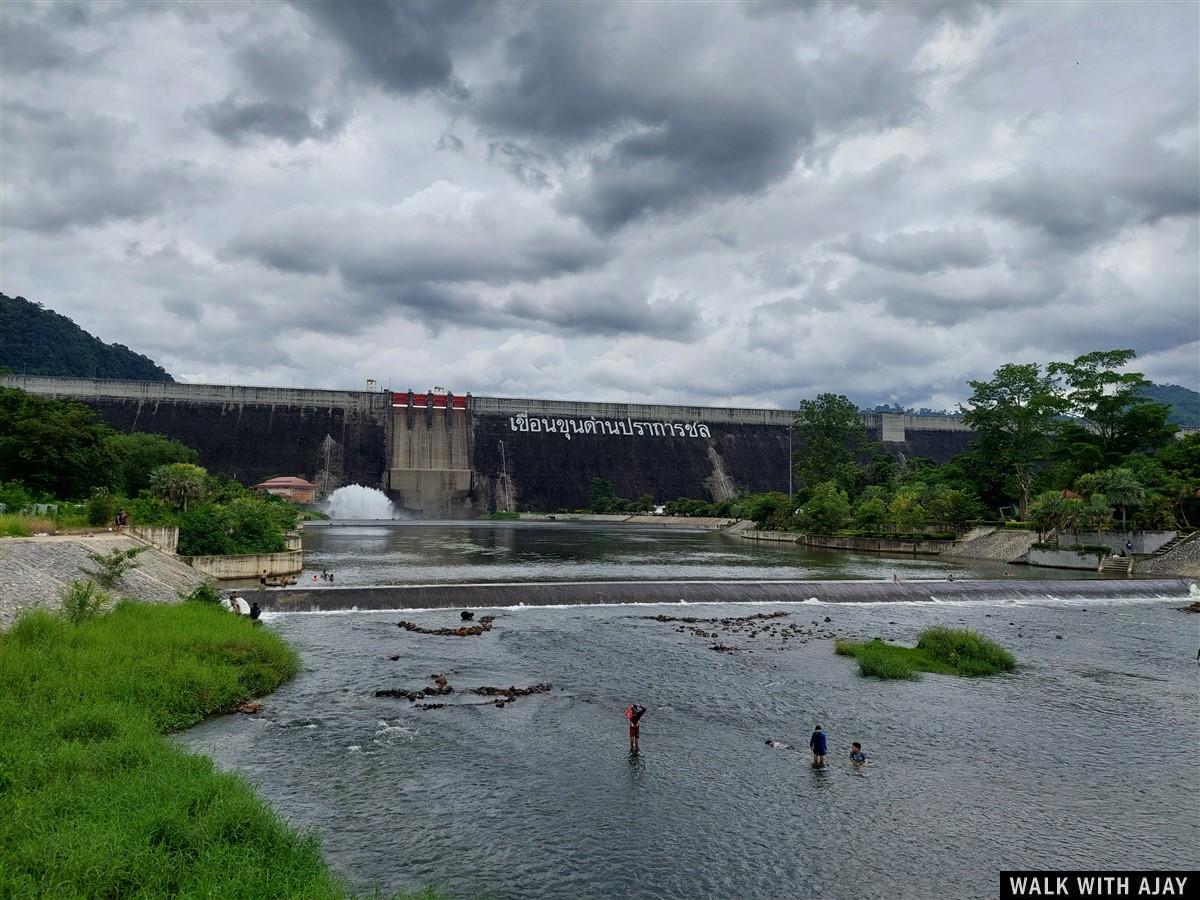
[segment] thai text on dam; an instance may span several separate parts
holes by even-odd
[[[659,421],[634,421],[629,418],[617,420],[565,418],[551,418],[517,415],[510,418],[510,429],[514,432],[540,432],[561,434],[569,440],[572,434],[584,434],[710,438],[711,434],[708,426],[697,422],[683,423],[674,423]]]

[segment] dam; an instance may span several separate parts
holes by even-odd
[[[608,479],[620,497],[652,496],[658,504],[682,497],[722,501],[743,492],[787,491],[793,411],[781,410],[487,397],[443,391],[342,391],[5,375],[0,384],[42,396],[74,399],[93,407],[115,430],[160,433],[197,449],[202,466],[252,484],[280,474],[305,477],[326,492],[355,483],[384,490],[404,509],[421,518],[467,518],[498,511],[553,511],[582,509],[589,503],[592,478]],[[890,454],[944,461],[967,448],[974,435],[958,417],[863,413],[868,435]]]

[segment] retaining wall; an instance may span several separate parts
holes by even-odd
[[[956,542],[948,540],[927,540],[911,541],[883,538],[872,538],[845,536],[813,535],[800,535],[798,543],[813,547],[864,552],[878,552],[938,555],[953,547]]]
[[[1093,552],[1079,553],[1075,551],[1062,549],[1058,550],[1046,550],[1031,548],[1028,552],[1027,560],[1029,565],[1034,566],[1068,569],[1076,569],[1097,571],[1103,555]]]
[[[299,573],[303,567],[303,551],[287,551],[278,553],[241,555],[179,557],[185,562],[197,570],[220,580],[233,580],[256,579],[263,575],[270,576],[290,575]]]
[[[1150,555],[1176,537],[1178,531],[1109,531],[1096,533],[1080,532],[1076,537],[1066,533],[1059,533],[1059,544],[1068,539],[1071,543],[1100,545],[1108,546],[1112,553],[1118,555],[1128,541],[1134,544],[1132,553]]]
[[[168,554],[175,554],[178,542],[179,532],[178,526],[135,525],[137,526],[126,526],[125,531],[131,536],[150,544]]]

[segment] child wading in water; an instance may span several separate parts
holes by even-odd
[[[827,748],[827,736],[818,723],[809,741],[809,745],[813,755],[813,766],[819,766],[824,765]]]
[[[634,704],[625,709],[624,713],[629,722],[629,738],[630,752],[636,754],[639,750],[639,740],[640,720],[646,711],[646,707]]]

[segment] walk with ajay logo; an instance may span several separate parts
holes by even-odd
[[[1000,873],[1000,899],[1046,897],[1067,898],[1132,897],[1159,898],[1189,898],[1200,900],[1200,882],[1196,871],[1005,871]]]

